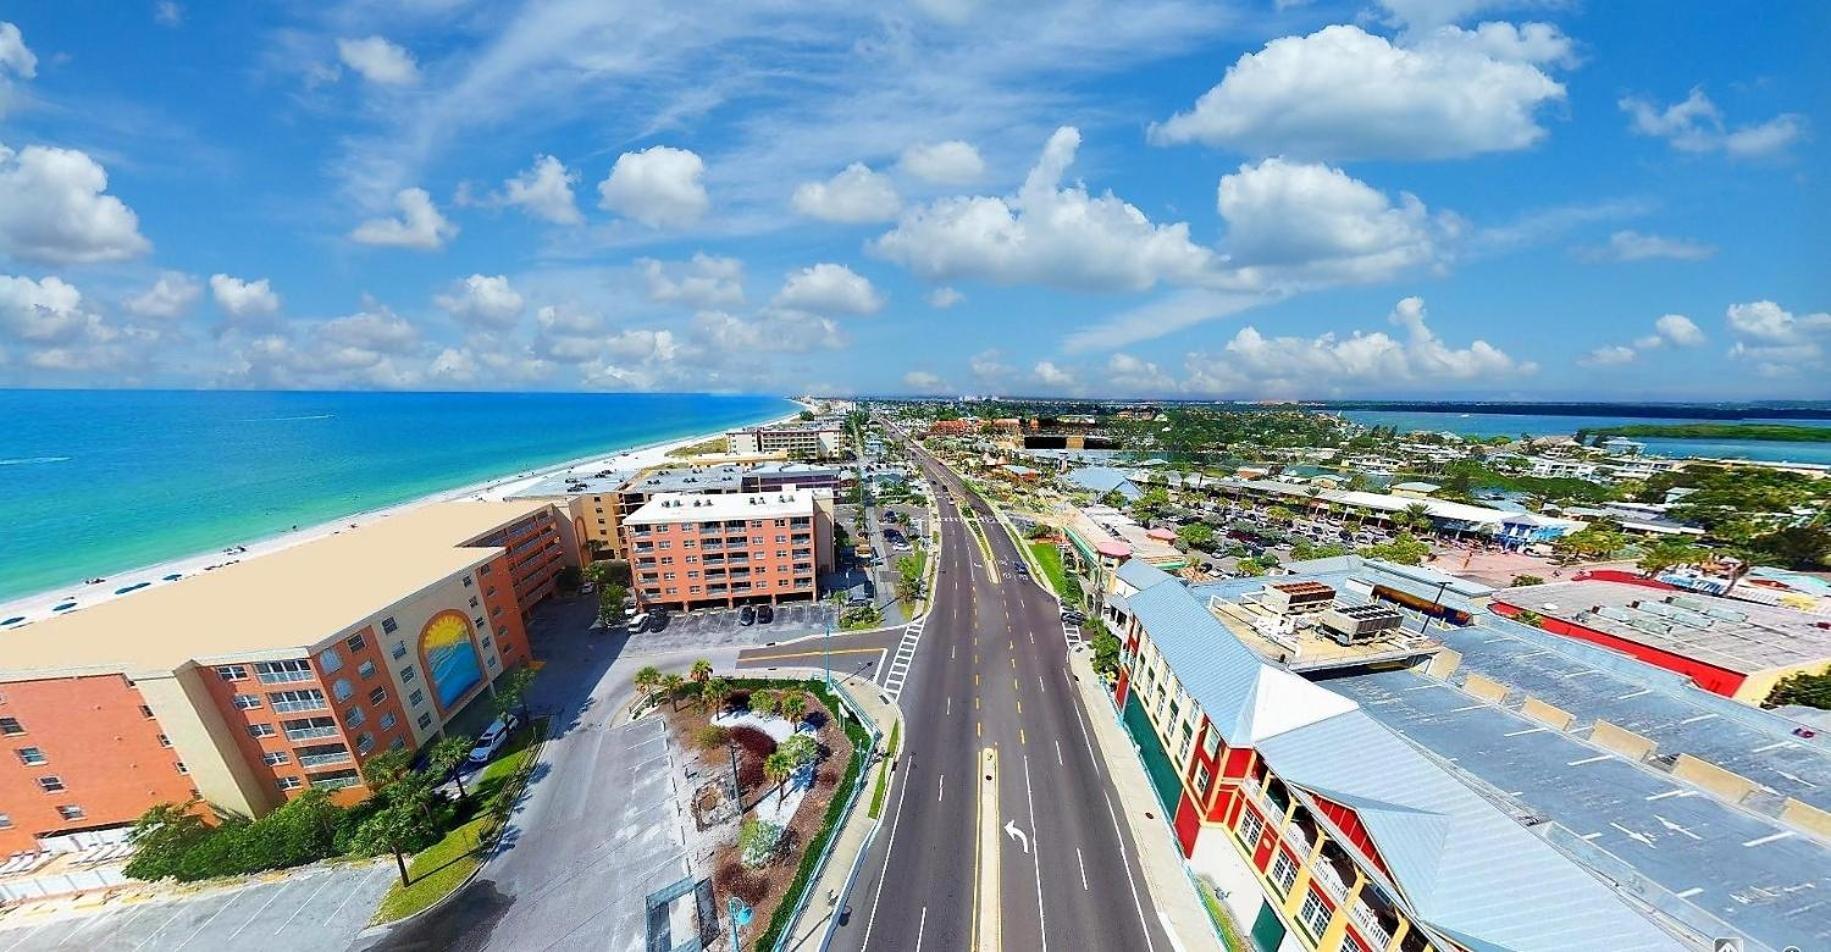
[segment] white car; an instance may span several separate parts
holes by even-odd
[[[487,763],[500,751],[519,723],[518,718],[512,713],[506,713],[493,722],[479,737],[468,758],[469,762],[474,765],[481,765]]]

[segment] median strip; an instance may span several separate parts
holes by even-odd
[[[982,780],[979,787],[977,810],[978,819],[975,852],[976,876],[972,948],[977,952],[999,952],[1002,946],[1001,923],[1001,831],[999,819],[996,775],[998,759],[996,748],[987,747],[982,752]]]

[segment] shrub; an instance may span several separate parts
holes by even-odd
[[[719,890],[729,896],[735,896],[747,904],[754,907],[767,896],[769,883],[766,875],[750,871],[737,861],[729,861],[719,867],[714,877],[714,881]]]
[[[783,826],[753,818],[745,821],[740,830],[739,845],[741,860],[746,867],[756,868],[766,865],[774,860],[782,838]]]
[[[705,750],[715,750],[724,747],[732,732],[728,729],[719,725],[709,724],[701,727],[695,732],[694,739],[696,745]]]
[[[739,781],[745,791],[758,790],[768,782],[763,766],[763,758],[754,755],[746,754],[739,758],[739,764],[738,773]]]
[[[730,729],[728,738],[746,752],[760,758],[768,756],[776,751],[777,745],[773,738],[760,729],[747,725],[742,725]]]

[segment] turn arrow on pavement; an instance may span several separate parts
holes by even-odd
[[[1017,827],[1013,821],[1007,821],[1004,830],[1008,837],[1020,840],[1026,853],[1026,855],[1031,851],[1027,834],[1021,829]]]

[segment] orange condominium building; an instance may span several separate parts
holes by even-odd
[[[219,813],[257,817],[311,786],[335,790],[341,803],[367,796],[360,772],[364,760],[390,749],[420,747],[437,736],[451,717],[488,690],[500,674],[530,658],[524,625],[527,611],[553,590],[559,569],[578,558],[571,525],[547,502],[453,501],[432,505],[7,632],[0,647],[0,854],[81,843],[83,835],[127,825],[152,805],[201,798]]]
[[[702,494],[659,492],[623,520],[638,600],[643,607],[690,608],[817,599],[817,574],[830,570],[833,556],[832,499],[830,490],[787,489],[767,492]]]

